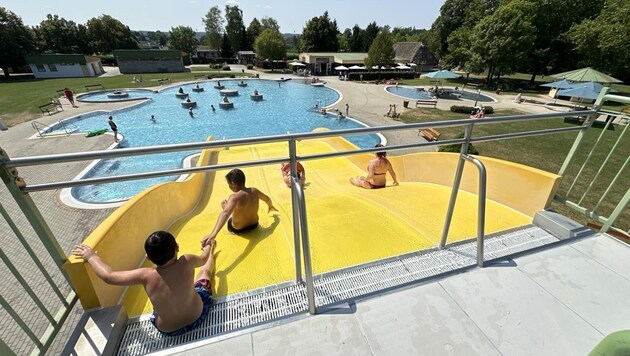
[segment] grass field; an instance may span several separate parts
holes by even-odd
[[[573,132],[549,135],[478,143],[474,145],[482,156],[494,157],[523,164],[554,173],[558,172],[578,133]],[[611,149],[620,136],[625,126],[615,126],[613,130],[609,129],[602,136],[599,144],[568,197],[572,201],[579,201]],[[590,208],[594,207],[630,154],[630,133],[626,133],[620,145],[613,153],[581,205]],[[564,122],[563,118],[553,119],[505,123],[490,125],[476,125],[473,132],[474,137],[494,135],[502,133],[517,132],[574,126],[574,124]],[[565,196],[576,175],[603,130],[601,127],[591,127],[586,134],[584,142],[578,151],[561,184],[558,195]],[[463,119],[469,116],[464,114],[457,114],[436,109],[414,109],[401,114],[401,121],[408,123]],[[625,175],[613,186],[597,212],[603,216],[608,216],[629,188],[630,180],[626,170]],[[552,208],[586,225],[587,219],[582,215],[555,201]],[[450,139],[464,132],[464,127],[440,128],[442,135],[439,139]],[[626,210],[616,225],[626,231],[630,230],[630,208]],[[523,114],[516,111],[497,110],[493,116]]]

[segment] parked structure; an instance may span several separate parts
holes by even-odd
[[[87,56],[80,54],[42,54],[40,55],[34,55],[26,56],[25,59],[31,70],[36,78],[53,78],[76,77],[94,77],[104,73],[104,70],[99,57]]]
[[[191,57],[193,63],[200,64],[206,64],[210,63],[214,60],[220,58],[220,54],[221,54],[220,50],[212,49],[207,46],[198,46],[195,52]]]
[[[114,50],[113,53],[117,61],[120,72],[124,74],[145,73],[159,73],[184,72],[185,70],[183,62],[181,52],[177,50]]]
[[[253,64],[255,60],[255,52],[251,51],[238,51],[237,55],[238,63],[244,65],[249,64]]]

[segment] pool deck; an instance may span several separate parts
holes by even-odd
[[[68,252],[114,210],[112,209],[90,210],[81,210],[68,207],[59,201],[59,191],[47,191],[30,194],[55,235],[62,249]],[[15,157],[106,149],[113,143],[113,136],[108,134],[90,138],[78,135],[37,139],[27,139],[36,133],[29,121],[14,126],[5,131],[0,131],[0,145],[11,157]],[[344,96],[336,106],[345,111],[345,103],[350,104],[350,116],[355,117],[371,126],[401,124],[383,115],[390,104],[397,102],[399,110],[405,110],[402,106],[402,99],[385,92],[382,85],[340,81],[337,77],[323,77],[330,87],[338,90]],[[70,180],[88,165],[88,161],[82,162],[20,168],[17,170],[27,183],[41,183],[56,180]],[[62,100],[65,111],[35,119],[39,123],[51,125],[65,118],[97,110],[108,110],[126,107],[131,103],[85,103],[77,102],[78,108],[72,108],[66,100]],[[345,325],[359,327],[355,320],[339,321],[336,313],[315,318],[309,318],[299,322],[313,327],[312,332],[321,327],[319,340],[338,326]],[[12,254],[12,260],[25,276],[36,270],[12,233],[9,238],[5,240],[3,250]],[[7,211],[21,231],[31,232],[29,225],[3,184],[0,195],[0,203]],[[82,308],[78,305],[70,316],[51,349],[51,354],[56,354],[61,350],[82,314]],[[529,112],[549,112],[549,109],[540,105],[512,103],[513,95],[493,96],[498,98],[500,102],[491,104],[498,108],[517,108]],[[3,297],[10,301],[23,300],[19,302],[12,302],[12,306],[25,311],[31,308],[30,299],[21,297],[25,294],[17,288],[3,291]],[[390,144],[412,143],[423,139],[409,129],[408,131],[385,134]],[[11,318],[0,318],[0,330],[16,330]],[[42,253],[41,244],[35,235],[25,233],[25,238],[35,246],[38,253]],[[41,315],[22,313],[28,325],[37,325]],[[285,74],[272,74],[260,73],[261,79],[274,79],[293,76]],[[436,107],[446,110],[457,101],[445,100],[441,99]],[[1,231],[11,231],[3,218],[0,223]],[[388,296],[394,300],[405,297],[404,293]],[[47,261],[46,266],[51,272],[55,270],[52,262]],[[240,66],[234,66],[234,73],[240,72]],[[384,303],[375,301],[368,302],[375,305]],[[36,332],[43,332],[42,328],[35,328]],[[390,332],[395,332],[397,328],[392,328]],[[247,348],[252,349],[251,344]]]

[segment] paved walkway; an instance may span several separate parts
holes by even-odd
[[[48,191],[30,194],[55,235],[62,249],[68,253],[75,244],[81,241],[105,218],[111,213],[113,209],[81,210],[68,207],[59,201],[59,191]],[[10,157],[16,157],[106,149],[113,143],[113,136],[107,135],[87,138],[82,135],[74,135],[41,139],[32,137],[36,132],[29,121],[0,132],[0,147],[6,151]],[[383,85],[365,84],[339,81],[336,77],[323,77],[329,86],[338,90],[342,95],[341,101],[335,106],[345,110],[345,103],[350,104],[350,115],[372,126],[401,124],[383,115],[391,103],[402,103],[402,98],[397,98],[385,92]],[[78,162],[19,168],[18,173],[30,184],[73,179],[90,162]],[[54,279],[63,286],[62,277],[49,259],[25,218],[3,185],[0,189],[0,204],[5,208],[36,252],[44,259],[47,270],[52,271]],[[27,254],[20,245],[4,219],[0,219],[0,230],[5,232],[2,250],[10,256],[12,261],[32,285],[38,285],[41,278]],[[40,321],[44,319],[40,312],[33,312],[33,304],[20,287],[4,289],[2,295],[13,306],[38,335],[43,334],[45,327]],[[128,103],[78,103],[78,108],[72,108],[66,100],[62,99],[65,111],[49,116],[43,116],[33,121],[50,126],[62,119],[98,110],[108,110],[126,107]],[[0,337],[19,354],[30,352],[30,344],[11,319],[0,312]],[[82,313],[82,308],[77,306],[52,347],[51,355],[60,352]],[[414,143],[422,139],[412,130],[385,134],[390,144]],[[492,105],[498,107],[514,107],[531,112],[549,112],[546,108],[536,105],[517,104],[511,103],[511,97],[499,96],[500,103]],[[0,267],[0,277],[5,285],[18,286],[3,263]],[[291,76],[286,74],[259,74],[262,79],[274,79]],[[448,100],[440,100],[438,108],[447,110],[453,103]],[[50,302],[49,308],[54,314],[59,307],[58,303]],[[238,73],[245,67],[234,65],[233,72]],[[50,291],[41,290],[44,296]]]

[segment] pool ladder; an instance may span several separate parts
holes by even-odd
[[[48,137],[53,136],[64,135],[62,134],[69,135],[79,129],[75,128],[69,128],[63,120],[59,120],[58,123],[62,129],[64,133],[60,132],[53,133],[53,127],[42,123],[37,121],[31,121],[31,125],[35,130],[40,138]]]

